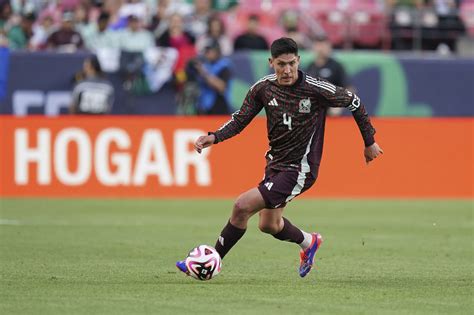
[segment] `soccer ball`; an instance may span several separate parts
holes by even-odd
[[[186,266],[190,276],[198,280],[204,281],[209,280],[213,278],[220,273],[222,263],[221,258],[217,251],[213,247],[206,245],[201,245],[191,250],[185,261]]]

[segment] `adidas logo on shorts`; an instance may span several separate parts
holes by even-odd
[[[268,182],[264,184],[267,188],[269,191],[270,191],[273,185],[273,183],[272,182]]]

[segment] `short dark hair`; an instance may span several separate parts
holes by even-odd
[[[93,55],[88,58],[88,59],[93,69],[96,71],[97,75],[103,75],[103,71],[101,65],[97,56],[95,55]]]
[[[277,58],[279,56],[283,54],[289,54],[294,53],[292,54],[298,55],[298,48],[297,43],[292,39],[287,37],[283,37],[274,41],[271,45],[271,55],[273,58]]]
[[[27,13],[23,15],[22,14],[22,18],[26,21],[31,22],[35,22],[36,20],[36,15],[32,12],[28,13]]]
[[[206,52],[210,50],[215,50],[219,52],[219,53],[221,52],[221,48],[219,43],[218,40],[214,39],[210,39],[206,41],[204,47],[204,51]]]
[[[108,12],[102,11],[104,12],[101,12],[98,18],[98,21],[109,21],[110,17],[110,14]]]

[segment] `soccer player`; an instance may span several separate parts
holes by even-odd
[[[326,114],[328,107],[346,107],[351,111],[361,133],[365,145],[364,154],[367,164],[384,152],[374,140],[375,131],[365,109],[358,96],[351,92],[321,79],[311,77],[298,69],[300,60],[297,44],[291,38],[281,38],[274,41],[271,46],[271,57],[269,63],[275,73],[264,77],[251,86],[240,110],[236,111],[230,120],[219,129],[197,139],[194,148],[200,153],[203,149],[226,140],[240,133],[263,108],[266,110],[268,139],[270,147],[266,154],[267,163],[264,178],[257,187],[251,189],[239,196],[235,202],[230,219],[218,238],[215,247],[222,259],[245,233],[248,221],[252,215],[259,213],[259,228],[262,232],[270,234],[280,240],[296,243],[301,247],[299,273],[301,277],[305,277],[312,267],[315,255],[322,242],[320,233],[308,233],[294,226],[283,214],[286,204],[312,186],[316,180],[322,154]],[[175,264],[183,273],[188,273],[185,261],[179,261]]]

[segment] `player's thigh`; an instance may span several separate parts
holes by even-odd
[[[234,207],[234,211],[244,212],[248,213],[253,214],[261,210],[265,207],[265,201],[262,196],[258,188],[252,188],[239,196],[235,202]]]

